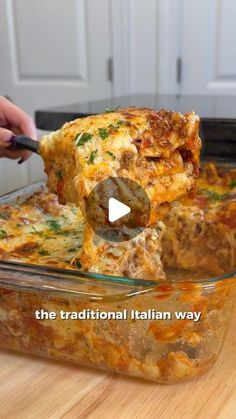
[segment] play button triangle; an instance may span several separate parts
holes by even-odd
[[[122,177],[109,177],[99,182],[90,192],[85,207],[86,215],[86,219],[90,227],[96,235],[105,240],[111,242],[123,242],[134,238],[141,233],[144,228],[149,225],[150,213],[150,202],[148,197],[142,186],[130,179]]]
[[[108,212],[109,222],[114,222],[118,220],[131,212],[131,211],[130,207],[124,204],[120,201],[114,198],[110,198],[109,201]]]

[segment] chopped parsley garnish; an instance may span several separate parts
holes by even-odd
[[[120,128],[120,127],[125,125],[126,123],[126,121],[124,120],[120,120],[115,124],[117,125],[111,124],[107,127],[111,129],[116,129]]]
[[[22,224],[18,223],[17,222],[16,227],[20,228],[21,226],[22,228]]]
[[[116,158],[114,154],[112,152],[108,151],[106,153],[113,158],[114,161]]]
[[[214,191],[212,191],[204,189],[200,189],[200,192],[205,196],[211,200],[216,202],[217,201],[222,201],[230,195],[228,193],[220,194]]]
[[[95,150],[91,152],[90,155],[89,159],[88,160],[88,164],[93,164],[95,159],[98,152],[98,150]]]
[[[59,170],[55,172],[55,173],[59,180],[62,180],[63,178],[63,172]]]
[[[232,188],[236,187],[236,179],[233,179],[229,185],[230,188]]]
[[[107,129],[103,128],[99,128],[98,131],[99,129],[99,136],[104,140],[108,137],[108,133]]]
[[[79,269],[83,267],[82,266],[80,260],[77,260],[76,263],[76,265]]]
[[[83,145],[90,140],[93,136],[92,134],[88,133],[79,133],[75,138],[76,147],[77,146],[81,146]]]
[[[77,249],[76,248],[72,248],[67,251],[71,253],[72,252],[76,252]]]
[[[110,124],[109,123],[108,128],[98,128],[99,135],[104,141],[109,135],[109,130],[114,129],[118,129],[123,126],[126,125],[127,122],[124,120],[120,120],[115,124]],[[80,140],[79,141],[80,143]],[[78,143],[77,144],[78,146]]]
[[[0,229],[0,239],[5,239],[7,236],[7,232],[4,230]]]
[[[44,249],[41,249],[38,251],[39,255],[44,256],[50,255],[49,254],[49,252],[48,251]]]
[[[56,233],[61,231],[61,226],[59,222],[55,220],[47,220],[47,224],[48,224],[50,229],[55,231]]]
[[[113,108],[107,108],[105,109],[105,113],[109,113],[116,112],[120,107],[120,105],[116,106],[118,107],[111,109]]]
[[[50,230],[52,230],[55,234],[65,236],[69,236],[72,232],[69,230],[63,230],[61,225],[60,224],[57,220],[51,219],[46,221],[48,225]],[[43,235],[43,232],[35,232],[35,234],[39,234],[42,233]]]
[[[37,235],[41,237],[47,237],[47,235],[44,235],[46,234],[42,231],[33,231],[32,233]]]

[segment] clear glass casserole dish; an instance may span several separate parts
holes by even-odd
[[[94,367],[145,378],[162,383],[180,382],[197,376],[205,372],[216,362],[224,341],[229,322],[236,289],[236,270],[227,274],[215,277],[201,277],[182,270],[176,270],[169,273],[166,282],[162,283],[66,270],[14,262],[0,261],[0,348],[9,349],[70,362],[81,365]],[[0,204],[13,203],[19,196],[21,201],[41,188],[42,184],[38,183],[0,198]],[[54,319],[37,320],[36,313],[42,310],[47,313],[54,313]],[[185,318],[177,319],[181,312]]]

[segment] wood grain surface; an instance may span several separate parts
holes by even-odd
[[[160,385],[150,382],[111,374],[95,370],[82,368],[50,361],[2,351],[0,353],[0,419],[75,419],[79,418],[110,419],[149,419],[153,418],[168,419],[234,419],[236,414],[236,327],[235,310],[224,348],[216,365],[205,375],[197,379],[182,384],[168,385]]]

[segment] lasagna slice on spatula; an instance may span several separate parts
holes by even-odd
[[[159,219],[159,207],[177,199],[194,188],[199,168],[199,156],[201,144],[198,134],[199,124],[199,117],[193,113],[179,114],[181,113],[164,110],[157,112],[151,109],[141,108],[126,108],[118,111],[77,119],[64,125],[61,129],[43,137],[40,144],[40,153],[44,160],[49,189],[57,194],[61,203],[74,203],[80,207],[86,219],[86,205],[90,194],[98,183],[110,178],[124,178],[132,180],[142,187],[147,195],[150,202],[150,216],[146,227],[138,237],[132,239],[125,244],[106,242],[96,236],[88,223],[85,227],[83,249],[78,256],[81,262],[82,269],[97,271],[101,273],[112,273],[111,260],[116,275],[128,275],[136,278],[140,273],[143,278],[150,278],[159,279],[161,275],[161,261],[156,256],[160,243],[161,233],[164,228]],[[133,265],[128,253],[133,254]],[[155,248],[155,252],[150,251]]]

